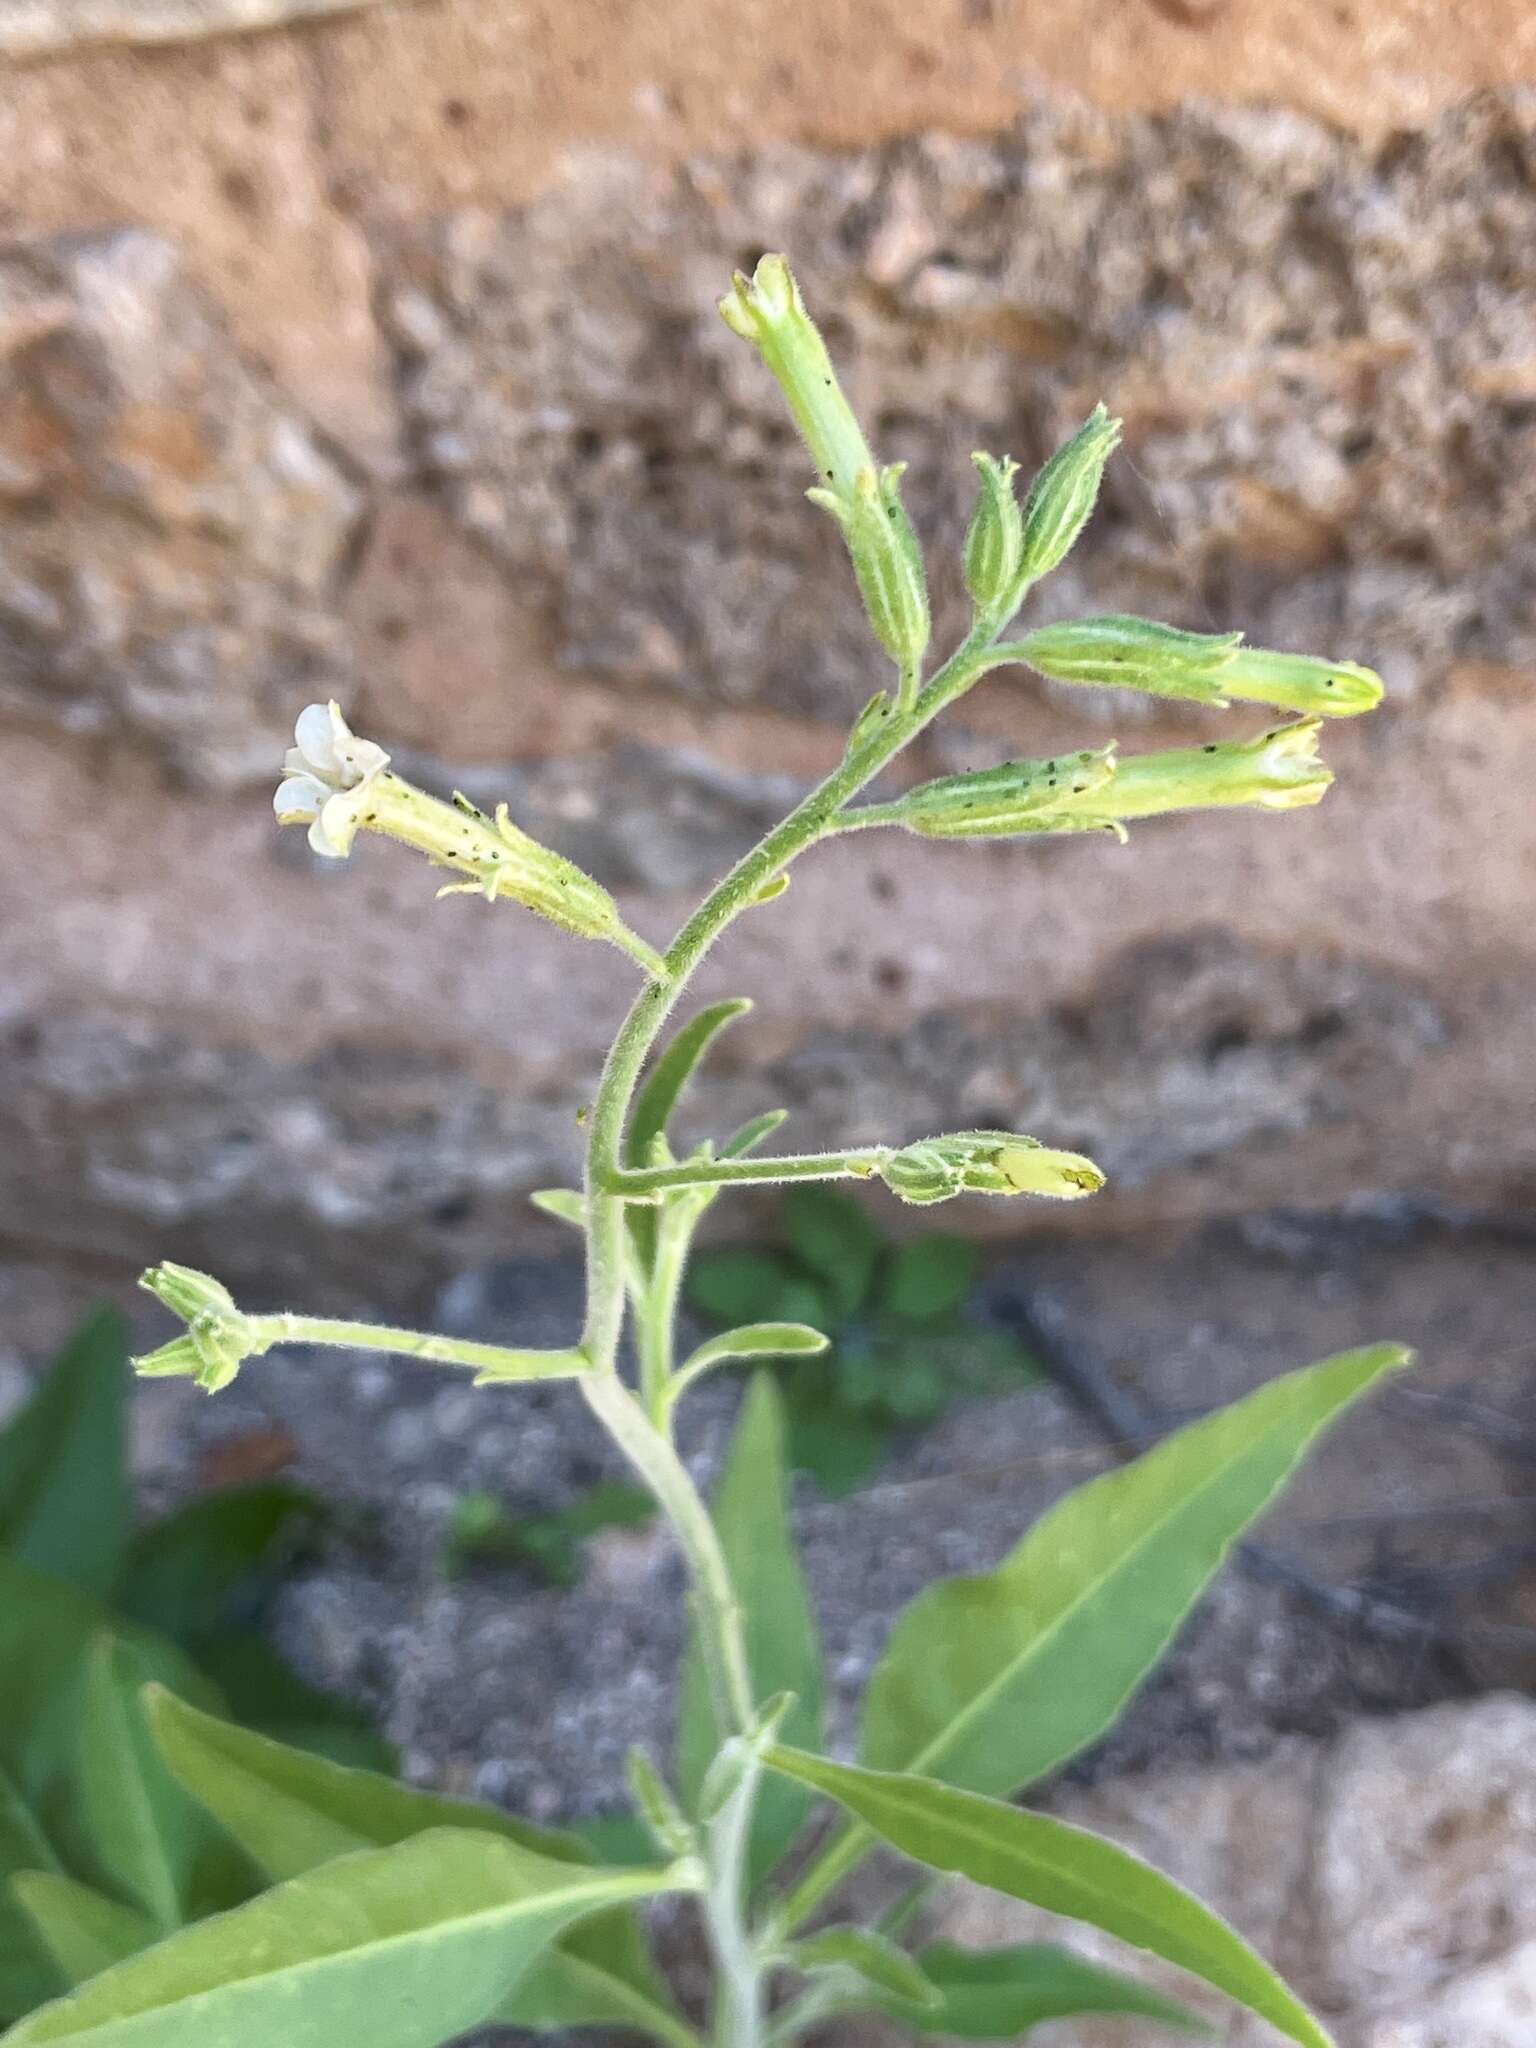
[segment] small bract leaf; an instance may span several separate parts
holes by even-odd
[[[898,2002],[904,2012],[915,2006],[921,2013],[939,2008],[939,1994],[916,1961],[883,1935],[854,1926],[831,1926],[786,1947],[783,1960],[806,1974],[834,1973],[852,1978],[858,1986]]]

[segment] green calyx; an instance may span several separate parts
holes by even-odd
[[[929,1138],[896,1151],[877,1168],[880,1177],[899,1199],[915,1205],[930,1205],[967,1192],[1004,1195],[1031,1194],[1060,1199],[1076,1199],[1099,1191],[1106,1179],[1100,1168],[1084,1155],[1048,1148],[1033,1138],[1002,1131],[976,1130]]]
[[[1112,615],[1086,619],[1038,629],[1017,644],[1017,658],[1051,679],[1071,683],[1127,687],[1158,696],[1189,699],[1215,706],[1225,704],[1225,675],[1241,642],[1241,632],[1213,635],[1193,633],[1137,617]]]
[[[145,1271],[138,1283],[187,1324],[186,1335],[132,1361],[134,1369],[141,1377],[189,1376],[207,1391],[215,1393],[232,1382],[245,1358],[267,1349],[248,1317],[238,1310],[228,1290],[212,1276],[167,1261]]]
[[[1032,486],[1023,514],[1022,573],[1025,587],[1052,572],[1070,551],[1093,512],[1108,459],[1120,441],[1123,425],[1100,402],[1074,436],[1043,467]]]
[[[850,826],[888,822],[929,838],[962,839],[1105,830],[1122,834],[1126,821],[1188,809],[1243,807],[1284,810],[1317,804],[1334,779],[1316,752],[1321,721],[1314,717],[1272,730],[1250,741],[1117,757],[1114,745],[1044,761],[1022,761],[920,785],[896,801],[847,814]]]
[[[906,464],[892,464],[877,472],[871,468],[860,472],[850,495],[819,487],[806,492],[811,501],[829,512],[843,532],[870,624],[881,645],[906,672],[917,669],[929,641],[930,619],[925,573],[920,547],[901,500],[899,486]]]

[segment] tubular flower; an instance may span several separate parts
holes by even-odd
[[[628,953],[655,978],[666,979],[666,968],[655,951],[625,926],[611,895],[583,870],[516,827],[503,803],[492,820],[460,794],[448,802],[426,793],[392,772],[384,749],[352,734],[335,703],[308,706],[296,722],[296,744],[285,757],[285,775],[274,796],[274,808],[280,824],[308,822],[310,846],[329,858],[345,858],[359,829],[372,830],[412,847],[463,879],[446,884],[439,894],[468,893],[511,898],[575,935],[607,940]]]

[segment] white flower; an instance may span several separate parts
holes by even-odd
[[[388,767],[389,755],[377,744],[353,735],[335,703],[307,705],[295,724],[295,745],[285,755],[285,775],[274,795],[274,809],[281,825],[309,821],[308,843],[315,852],[330,858],[346,857],[371,796],[371,786]]]

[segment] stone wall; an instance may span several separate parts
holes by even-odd
[[[786,1101],[806,1142],[904,1135],[943,1122],[1010,1122],[1100,1154],[1116,1182],[1090,1227],[1265,1208],[1379,1204],[1496,1216],[1530,1205],[1536,718],[1536,18],[1522,0],[1340,0],[924,0],[924,4],[504,6],[503,0],[0,0],[0,753],[13,825],[0,875],[0,1238],[33,1257],[179,1255],[267,1285],[294,1273],[393,1293],[534,1233],[521,1197],[572,1170],[580,1102],[628,989],[628,967],[502,908],[432,900],[428,874],[384,847],[333,873],[270,826],[270,777],[296,708],[335,693],[425,781],[492,797],[606,879],[650,936],[823,767],[876,673],[841,562],[801,497],[804,464],[767,381],[712,313],[730,265],[773,245],[792,251],[883,453],[907,459],[946,631],[960,617],[953,559],[977,444],[1036,460],[1102,394],[1128,422],[1100,521],[1044,600],[1049,611],[1127,608],[1368,660],[1389,678],[1390,708],[1329,740],[1341,782],[1323,813],[1173,822],[1113,845],[976,850],[862,841],[807,861],[789,898],[742,925],[704,986],[764,998],[699,1098],[709,1120]],[[1176,744],[1194,721],[1004,678],[985,685],[927,750],[933,767],[1106,736]]]

